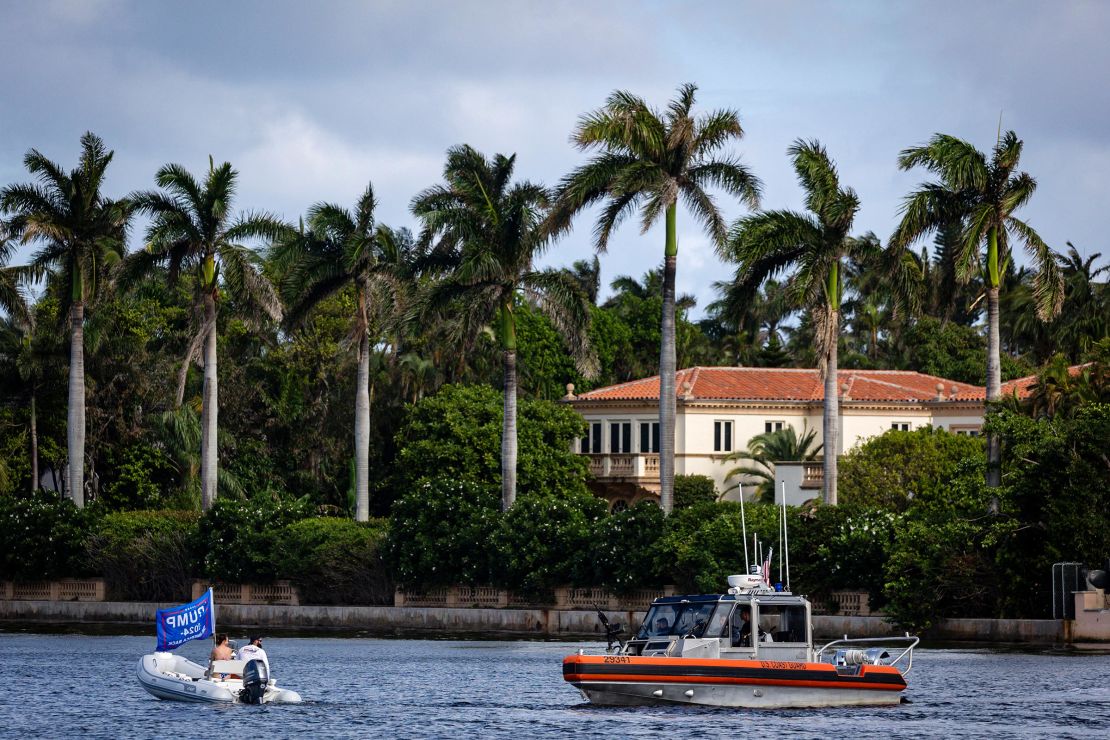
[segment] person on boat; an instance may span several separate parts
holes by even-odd
[[[734,625],[733,631],[732,640],[734,646],[747,647],[751,647],[751,615],[750,608],[745,606],[740,608],[740,617],[741,621],[739,625]]]
[[[242,661],[257,660],[261,660],[269,670],[268,656],[262,647],[262,637],[258,636],[252,636],[249,643],[238,649],[237,659]]]
[[[660,617],[655,621],[654,628],[654,635],[664,635],[668,634],[670,627],[668,620],[664,617]]]
[[[233,660],[233,652],[229,644],[227,633],[216,633],[214,636],[214,647],[210,655],[210,661],[223,660]]]

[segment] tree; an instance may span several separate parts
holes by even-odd
[[[860,202],[854,190],[841,187],[837,171],[824,148],[816,141],[796,140],[789,150],[797,177],[806,194],[805,202],[810,214],[787,211],[767,211],[739,219],[730,231],[728,249],[730,258],[738,263],[739,293],[753,296],[766,279],[793,267],[785,290],[792,307],[808,310],[815,333],[814,342],[824,383],[823,456],[825,502],[833,505],[837,502],[837,458],[839,449],[838,358],[841,301],[843,290],[841,268],[844,257],[875,264],[884,261],[900,301],[913,302],[914,263],[907,261],[894,249],[883,250],[873,238],[854,239],[849,236]]]
[[[746,451],[737,451],[726,457],[729,462],[743,461],[752,463],[731,469],[726,476],[726,481],[745,476],[752,476],[759,481],[756,488],[758,500],[768,503],[775,503],[775,463],[786,461],[807,461],[816,460],[822,449],[822,444],[815,444],[816,430],[810,430],[804,425],[800,437],[792,425],[787,425],[785,428],[757,435],[749,440]],[[738,480],[737,487],[743,482]]]
[[[84,505],[85,407],[84,330],[86,308],[97,300],[106,281],[108,267],[118,262],[125,252],[126,233],[132,211],[131,203],[127,199],[113,200],[102,194],[105,172],[114,155],[95,134],[88,132],[81,138],[82,152],[78,166],[69,173],[33,148],[25,156],[24,165],[39,183],[10,185],[0,191],[0,210],[13,215],[9,227],[12,235],[25,243],[37,242],[43,246],[31,259],[31,272],[37,276],[53,269],[57,279],[69,286],[65,296],[70,328],[70,357],[68,397],[67,443],[68,459],[67,492],[79,509]]]
[[[540,185],[527,182],[511,183],[516,155],[488,158],[466,144],[448,150],[443,183],[417,194],[412,203],[413,213],[424,221],[425,239],[437,241],[436,252],[456,257],[456,266],[429,290],[425,305],[430,312],[453,312],[464,319],[458,328],[464,336],[473,336],[483,327],[493,323],[502,355],[504,378],[504,403],[502,441],[502,506],[507,511],[516,498],[517,454],[517,370],[516,301],[526,300],[555,323],[584,376],[596,375],[596,360],[589,348],[588,334],[590,302],[573,277],[560,270],[536,270],[532,264],[550,242],[543,225],[549,201],[548,192]]]
[[[595,227],[595,249],[603,253],[614,230],[634,211],[640,212],[641,232],[645,233],[665,214],[665,243],[663,268],[660,358],[660,501],[665,514],[673,508],[676,345],[675,330],[675,280],[677,261],[677,209],[679,197],[718,246],[724,241],[727,227],[714,199],[705,191],[707,186],[717,186],[754,208],[758,206],[761,182],[733,156],[720,152],[724,146],[744,135],[735,110],[721,110],[695,117],[692,113],[697,86],[686,83],[664,113],[651,108],[644,100],[624,90],[611,93],[604,107],[581,117],[571,139],[583,151],[599,150],[596,157],[564,177],[550,221],[556,231],[568,230],[574,216],[597,202],[605,202]]]
[[[354,290],[356,311],[352,317],[349,338],[358,348],[358,370],[355,405],[355,520],[362,522],[369,520],[369,474],[370,406],[369,387],[372,326],[385,305],[395,305],[389,294],[399,292],[390,263],[382,259],[385,240],[392,236],[374,221],[376,202],[372,187],[369,183],[352,212],[336,204],[322,203],[312,206],[307,215],[307,225],[278,243],[271,254],[283,275],[281,291],[288,308],[287,322],[296,327],[325,299],[348,287]],[[395,247],[400,243],[394,238],[390,245]]]
[[[162,190],[134,194],[136,208],[151,216],[146,248],[129,256],[124,268],[124,280],[127,284],[163,268],[170,284],[176,284],[183,272],[191,272],[195,278],[194,308],[202,317],[185,358],[179,381],[176,407],[180,407],[184,391],[184,373],[203,342],[204,383],[202,404],[201,477],[202,509],[210,509],[217,495],[218,469],[217,443],[218,417],[217,335],[217,307],[226,294],[253,322],[265,317],[278,321],[282,312],[276,292],[259,268],[260,260],[256,252],[240,242],[256,237],[274,241],[288,234],[288,227],[275,217],[264,213],[246,213],[233,220],[231,206],[235,193],[238,174],[227,161],[216,167],[210,156],[208,174],[201,184],[182,165],[168,164],[158,170],[155,181]]]
[[[938,178],[924,184],[904,198],[901,221],[891,241],[906,247],[921,236],[958,223],[961,229],[957,248],[945,253],[955,264],[956,279],[966,283],[978,268],[986,287],[988,345],[987,350],[986,401],[993,404],[1001,398],[999,297],[1003,276],[1011,259],[1010,237],[1020,239],[1037,266],[1032,289],[1039,317],[1045,322],[1058,314],[1063,300],[1063,283],[1055,254],[1032,227],[1012,214],[1028,202],[1036,188],[1036,180],[1026,172],[1016,172],[1024,143],[1011,130],[1000,136],[989,159],[970,143],[950,135],[936,134],[927,144],[902,150],[898,160],[901,170],[922,166]],[[1001,484],[1001,447],[996,435],[988,434],[987,484],[994,488]],[[996,499],[991,504],[992,511],[999,511]]]

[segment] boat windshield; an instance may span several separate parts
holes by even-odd
[[[693,635],[698,637],[718,636],[712,633],[714,625],[719,633],[721,620],[713,619],[714,610],[718,607],[717,603],[678,603],[674,604],[656,604],[651,607],[637,635],[638,640],[656,637]],[[722,610],[727,620],[728,608]]]

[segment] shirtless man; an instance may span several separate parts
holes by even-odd
[[[210,661],[221,660],[233,660],[233,652],[228,643],[228,637],[226,633],[215,633],[214,638],[215,646],[211,652],[210,657]]]

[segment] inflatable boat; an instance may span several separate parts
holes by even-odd
[[[293,690],[279,688],[270,676],[267,664],[260,660],[242,661],[213,661],[210,670],[170,652],[157,652],[142,656],[137,669],[137,677],[144,689],[160,699],[206,703],[240,703],[257,704],[280,703],[301,703],[301,696]]]
[[[753,574],[730,576],[728,593],[662,597],[653,602],[638,632],[626,642],[619,641],[619,625],[610,625],[604,613],[598,612],[610,640],[610,649],[604,655],[588,655],[581,651],[563,659],[563,677],[591,703],[606,705],[682,704],[727,707],[772,708],[899,704],[906,686],[905,675],[910,672],[917,637],[839,639],[817,648],[813,647],[811,605],[804,597],[770,588],[755,567]]]

